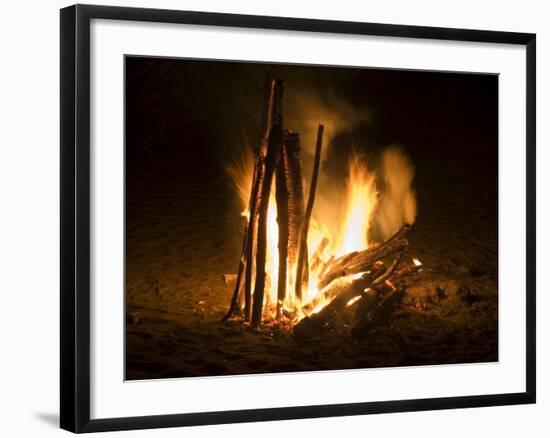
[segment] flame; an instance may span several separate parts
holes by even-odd
[[[339,256],[355,251],[362,250],[368,248],[368,232],[372,219],[374,210],[377,204],[378,198],[375,183],[375,175],[368,170],[365,164],[358,155],[353,154],[350,160],[349,165],[348,177],[346,181],[346,193],[345,218],[342,228],[341,226],[342,233],[339,239],[339,244],[334,253]]]
[[[278,275],[279,259],[278,246],[279,232],[277,220],[277,212],[275,196],[273,195],[274,191],[274,187],[272,187],[268,208],[267,229],[267,243],[266,266],[266,272],[268,273],[270,281],[270,285],[267,296],[268,298],[268,304],[277,302],[277,293]]]
[[[323,212],[314,209],[308,232],[308,248],[310,269],[308,287],[303,290],[302,302],[298,301],[294,295],[295,277],[296,266],[287,266],[287,281],[286,298],[282,306],[295,314],[298,320],[319,311],[333,299],[324,295],[327,290],[319,290],[317,285],[327,261],[332,257],[338,257],[347,253],[367,249],[369,245],[368,236],[374,213],[378,203],[378,194],[375,174],[369,170],[364,159],[356,154],[352,154],[348,163],[348,169],[343,200],[343,219],[336,230],[331,232],[327,223],[323,222]],[[275,188],[273,183],[268,209],[267,226],[267,243],[266,266],[267,277],[266,286],[266,299],[264,317],[275,317],[276,309],[279,260],[278,246],[279,230],[277,220],[277,209],[275,197]],[[245,162],[228,167],[228,173],[233,180],[244,208],[241,215],[249,219],[248,205],[253,175],[250,169],[254,167],[252,157],[248,156]],[[363,274],[359,273],[338,279],[336,285],[346,285]],[[321,244],[325,238],[328,242],[321,251]],[[311,306],[309,311],[304,311],[304,306]],[[335,286],[334,281],[330,286]],[[314,256],[319,260],[314,260]]]
[[[414,265],[418,267],[423,265],[422,264],[420,260],[416,258],[414,258],[413,261]]]

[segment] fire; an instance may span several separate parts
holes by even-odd
[[[330,301],[323,297],[323,290],[319,290],[317,284],[327,261],[332,257],[337,257],[351,252],[367,249],[369,245],[369,231],[378,202],[378,194],[375,174],[369,170],[364,159],[357,154],[353,154],[349,161],[343,201],[343,219],[336,231],[331,232],[328,224],[323,222],[323,212],[314,208],[308,234],[308,248],[310,269],[308,287],[303,290],[302,302],[298,302],[294,294],[296,266],[287,266],[287,292],[283,307],[295,313],[298,320],[323,308]],[[277,219],[277,209],[273,185],[269,202],[267,222],[267,244],[266,271],[268,275],[266,289],[266,303],[264,316],[274,317],[276,308],[279,259],[278,247],[279,229]],[[240,215],[249,219],[248,200],[253,176],[250,171],[253,166],[248,158],[246,163],[230,167],[228,172],[235,182],[244,209]],[[337,281],[347,283],[353,281],[356,275],[341,278]],[[301,307],[310,303],[315,304],[309,312],[303,312]],[[329,244],[322,245],[323,240],[328,240]],[[313,260],[314,254],[319,260]]]
[[[349,165],[348,177],[346,181],[346,191],[345,218],[342,228],[342,233],[339,237],[339,243],[338,247],[334,249],[334,253],[338,256],[368,248],[368,233],[374,212],[378,199],[375,183],[375,177],[374,173],[369,172],[365,163],[354,153],[350,160]]]

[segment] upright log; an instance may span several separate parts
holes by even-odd
[[[263,156],[259,156],[256,165],[256,169],[257,177],[255,178],[250,200],[250,204],[246,246],[245,255],[245,279],[244,283],[245,301],[244,315],[246,322],[250,320],[251,313],[253,260],[255,252],[256,240],[255,233],[258,220],[258,203],[259,195],[262,184],[265,164]]]
[[[276,316],[279,320],[282,315],[282,308],[286,298],[287,276],[288,241],[289,239],[289,194],[285,172],[286,165],[288,164],[284,146],[280,154],[276,172],[276,195],[277,215],[278,229],[279,233],[278,240],[279,264],[278,271],[277,296]]]
[[[273,119],[275,86],[276,86],[275,70],[272,66],[266,73],[264,88],[264,103],[262,112],[261,126],[259,140],[259,155],[265,157],[268,144],[269,136],[271,131]]]
[[[246,249],[245,286],[245,304],[244,315],[246,321],[250,321],[252,312],[252,286],[253,260],[257,243],[256,232],[258,217],[259,200],[265,171],[265,157],[269,135],[272,123],[274,102],[275,86],[274,72],[271,68],[266,75],[264,94],[264,100],[260,132],[257,150],[256,149],[257,159],[255,165],[255,174],[257,173],[251,192],[249,213],[248,236]]]
[[[243,239],[243,245],[241,250],[241,254],[239,262],[238,271],[235,287],[232,298],[231,302],[230,307],[226,315],[223,317],[222,322],[228,320],[236,311],[238,307],[240,294],[243,283],[243,279],[246,262],[246,252],[248,237],[248,226],[249,222],[247,218],[244,226]]]
[[[288,226],[289,230],[288,247],[288,266],[294,267],[296,262],[299,246],[299,235],[304,215],[304,200],[302,176],[300,156],[300,140],[298,134],[288,130],[284,132],[284,143],[283,147],[284,153],[284,168],[287,187],[289,195],[288,206]]]
[[[306,276],[304,273],[305,264],[307,261],[307,240],[310,220],[315,199],[315,195],[318,177],[321,158],[322,142],[324,127],[321,123],[318,128],[313,171],[309,191],[308,201],[305,212],[304,217],[300,231],[299,240],[299,250],[296,268],[295,285],[295,295],[298,300],[302,300],[302,285],[305,275],[306,279],[310,276],[308,271]]]
[[[257,247],[256,252],[256,275],[253,299],[252,318],[252,325],[256,327],[260,324],[262,317],[265,288],[265,280],[266,272],[265,267],[267,247],[267,220],[271,187],[275,170],[279,157],[283,141],[282,117],[283,103],[284,85],[282,80],[276,79],[274,82],[273,104],[271,128],[269,136],[265,158],[265,167],[260,192],[258,211]]]

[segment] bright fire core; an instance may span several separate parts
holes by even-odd
[[[345,188],[342,199],[342,219],[332,234],[327,223],[323,223],[323,212],[318,208],[314,208],[308,234],[308,249],[310,270],[307,288],[304,292],[300,303],[296,298],[294,285],[296,266],[287,266],[287,293],[283,308],[292,313],[297,311],[296,318],[300,319],[305,316],[300,309],[324,292],[318,289],[317,284],[327,261],[333,257],[338,257],[351,252],[363,250],[369,247],[368,237],[373,215],[379,200],[376,184],[375,174],[369,170],[365,161],[354,153],[349,160]],[[268,277],[266,288],[267,301],[264,312],[264,318],[271,319],[275,317],[276,310],[278,269],[279,266],[277,208],[273,187],[270,198],[268,213],[266,270]],[[253,166],[240,166],[229,171],[234,179],[242,201],[246,206],[252,180],[250,172],[242,172],[243,169],[249,169]],[[310,313],[315,313],[328,303],[320,300]],[[242,215],[248,218],[249,213],[246,207]],[[344,277],[341,281],[350,281],[354,279]],[[323,240],[329,242],[322,248]],[[312,260],[313,255],[320,260]]]

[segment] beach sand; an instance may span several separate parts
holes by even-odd
[[[487,175],[483,165],[473,160],[469,162],[431,162],[428,156],[415,161],[416,173],[414,184],[418,201],[418,214],[409,236],[410,245],[406,260],[417,256],[425,267],[410,283],[402,302],[386,324],[359,340],[344,331],[327,329],[316,339],[301,342],[285,329],[254,330],[238,322],[219,323],[228,308],[233,288],[222,281],[222,274],[236,273],[242,241],[242,220],[234,186],[219,165],[206,176],[196,169],[197,160],[188,166],[156,165],[155,170],[145,167],[127,180],[126,211],[126,380],[278,372],[286,372],[498,361],[498,243],[496,174]]]

